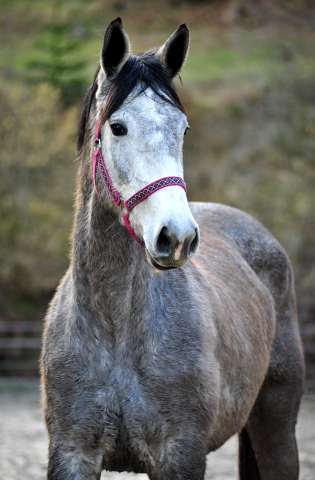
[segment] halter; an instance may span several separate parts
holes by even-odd
[[[129,232],[136,242],[144,248],[144,244],[142,240],[138,238],[129,221],[129,214],[132,209],[143,200],[157,191],[168,186],[173,186],[177,185],[181,187],[186,191],[186,185],[184,181],[181,177],[173,176],[161,178],[149,184],[135,193],[125,201],[120,196],[113,184],[107,170],[102,152],[100,129],[98,120],[96,120],[95,143],[93,161],[93,180],[96,193],[99,195],[96,184],[96,168],[98,167],[107,189],[111,196],[114,203],[118,206],[125,207],[126,213],[122,213],[123,220]]]

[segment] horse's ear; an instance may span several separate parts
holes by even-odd
[[[105,73],[107,78],[113,77],[121,68],[127,59],[130,51],[130,45],[128,37],[122,26],[121,18],[119,17],[111,22],[108,27],[105,34],[101,54],[101,66]]]
[[[159,48],[157,52],[157,56],[163,61],[169,72],[172,79],[179,74],[185,62],[187,56],[189,44],[189,31],[186,25],[182,24],[169,38],[163,46]]]

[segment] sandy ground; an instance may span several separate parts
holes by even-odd
[[[0,381],[0,480],[43,480],[45,475],[47,456],[47,436],[42,418],[39,402],[38,383],[34,381],[24,381],[8,380]],[[297,438],[299,447],[300,463],[300,480],[315,480],[315,393],[311,392],[306,394],[303,399],[297,429]],[[233,436],[222,448],[208,456],[208,462],[206,480],[237,480],[237,438]],[[107,473],[103,472],[102,480],[108,479],[115,480],[144,480],[149,478],[145,475]]]

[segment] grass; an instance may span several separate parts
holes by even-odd
[[[113,2],[92,1],[88,6],[83,0],[64,2],[60,8],[59,2],[21,1],[8,2],[1,0],[0,5],[3,17],[2,24],[3,30],[0,39],[0,66],[3,70],[7,69],[16,70],[18,75],[27,77],[29,73],[26,66],[29,60],[39,55],[38,50],[35,46],[45,34],[45,25],[56,17],[73,25],[73,33],[79,24],[83,38],[77,38],[81,48],[75,59],[87,61],[87,65],[82,74],[88,85],[92,79],[99,57],[104,30],[108,22],[120,13],[123,18],[126,29],[130,35],[135,53],[164,42],[169,34],[183,21],[187,21],[191,30],[191,42],[190,55],[182,73],[183,79],[189,82],[202,82],[207,83],[225,80],[250,78],[252,82],[262,81],[271,83],[275,76],[284,74],[287,67],[284,63],[288,62],[302,74],[309,74],[315,72],[315,59],[312,48],[313,36],[307,34],[301,35],[283,25],[274,29],[259,28],[255,33],[235,26],[229,30],[220,28],[210,23],[214,6],[201,5],[197,8],[184,3],[177,6],[170,7],[167,2],[161,3],[159,10],[148,2],[137,1],[130,7],[127,1],[125,10],[119,11]]]

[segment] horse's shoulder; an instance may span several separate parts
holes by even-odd
[[[292,268],[286,252],[280,244],[264,226],[250,215],[242,211],[235,208],[219,204],[211,203],[202,203],[192,202],[190,205],[191,210],[200,228],[202,237],[203,232],[208,232],[227,242],[238,251],[262,281],[265,282],[275,298],[283,295],[284,291],[287,291],[292,282]]]

